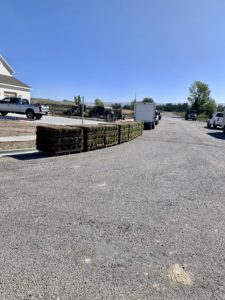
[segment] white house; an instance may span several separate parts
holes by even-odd
[[[26,84],[13,77],[13,73],[15,73],[13,69],[2,56],[1,54],[0,56],[0,99],[11,96],[26,98],[26,99],[30,100],[30,93],[31,87],[30,87]]]

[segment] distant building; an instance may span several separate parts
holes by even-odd
[[[13,77],[13,73],[15,73],[13,69],[1,55],[0,56],[0,99],[2,99],[6,97],[14,97],[12,96],[25,98],[29,100],[30,100],[30,93],[31,87],[30,87],[26,84]]]

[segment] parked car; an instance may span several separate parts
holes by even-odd
[[[90,110],[89,115],[89,117],[100,118],[102,119],[114,121],[114,119],[121,119],[122,117],[120,108],[119,110],[114,110],[110,107],[99,106],[95,106]]]
[[[218,126],[222,127],[223,125],[223,112],[214,112],[211,117],[207,120],[207,126],[209,129],[212,125],[216,130],[217,126]]]
[[[197,120],[197,116],[196,112],[192,111],[187,111],[185,115],[185,120],[189,120],[189,119],[197,121],[195,120]]]
[[[155,120],[155,125],[158,125],[159,121],[160,119],[161,121],[161,115],[159,111],[157,110],[155,110],[155,116],[156,122]]]
[[[66,115],[77,116],[81,116],[82,114],[82,104],[78,105],[72,106],[67,109],[63,112]],[[85,115],[86,111],[86,106],[84,103],[84,112],[83,112]]]
[[[19,97],[7,97],[1,100],[0,101],[0,114],[5,117],[8,113],[25,114],[26,114],[27,118],[30,119],[35,119],[33,118],[40,119],[43,115],[47,115],[49,111],[49,107],[47,105],[43,105],[39,103],[31,104],[28,99],[24,99]]]

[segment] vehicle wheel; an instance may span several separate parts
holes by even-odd
[[[216,129],[217,127],[217,126],[214,121],[213,128]]]
[[[151,129],[151,124],[149,123],[144,123],[144,130],[151,130],[152,128]]]
[[[225,134],[225,127],[223,127],[223,134]]]
[[[33,110],[28,110],[26,113],[27,118],[30,119],[34,119],[34,117],[35,115]]]
[[[187,120],[189,119],[185,117],[185,120]]]
[[[209,122],[207,122],[207,128],[211,128],[211,126]]]
[[[156,128],[155,127],[155,123],[152,124],[152,129]]]
[[[37,120],[41,119],[42,117],[42,115],[40,114],[36,114],[35,116]]]
[[[7,112],[1,112],[2,117],[3,116],[5,116],[9,113]]]

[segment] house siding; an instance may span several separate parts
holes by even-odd
[[[0,60],[0,74],[4,75],[11,76],[11,74],[5,67]]]
[[[31,88],[22,82],[12,76],[14,72],[11,66],[6,62],[4,58],[0,55],[0,100],[4,98],[6,93],[8,92],[10,94],[14,93],[17,97],[25,98],[29,100],[30,102],[30,90]]]
[[[28,89],[12,87],[13,86],[9,86],[1,85],[0,83],[0,99],[2,99],[6,96],[4,96],[4,92],[9,92],[18,94],[15,96],[28,99],[30,102],[30,91]]]

